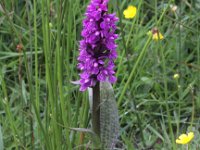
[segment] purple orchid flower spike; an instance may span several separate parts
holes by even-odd
[[[108,81],[113,84],[116,80],[114,68],[115,67],[114,62],[117,56],[115,40],[119,37],[115,33],[116,27],[116,23],[118,19],[115,14],[108,14],[108,10],[107,5],[109,0],[91,0],[89,5],[85,14],[86,18],[83,21],[83,29],[81,33],[83,38],[80,42],[79,52],[80,51],[78,59],[79,63],[78,62],[78,67],[81,71],[80,78],[80,85],[81,83],[80,91],[85,91],[89,87],[95,86],[97,82]]]

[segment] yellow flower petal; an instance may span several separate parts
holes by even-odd
[[[188,133],[188,137],[191,141],[194,137],[194,133],[193,132],[190,132]]]
[[[131,6],[127,6],[129,7],[123,11],[123,13],[126,19],[129,19],[134,18],[137,12],[137,8],[135,6],[129,5]]]
[[[148,31],[147,35],[150,36],[152,36],[152,39],[156,41],[164,39],[164,37],[159,31],[156,27],[152,29],[153,30]]]
[[[176,139],[176,143],[178,144],[182,144],[182,141],[178,139]]]
[[[160,32],[158,33],[154,33],[153,36],[153,40],[162,40],[164,38],[162,34]]]
[[[194,137],[194,133],[193,132],[189,132],[187,135],[185,134],[180,135],[178,139],[176,139],[176,143],[179,144],[188,144]]]
[[[182,140],[188,137],[187,136],[186,134],[183,134],[179,136],[179,139]]]

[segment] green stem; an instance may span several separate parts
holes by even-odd
[[[124,28],[122,22],[122,14],[119,7],[120,5],[118,0],[117,1],[117,7],[119,18],[119,23],[122,36],[122,43],[125,50],[126,55],[128,55],[127,50],[127,48],[125,40]]]
[[[119,107],[121,103],[124,95],[126,91],[126,90],[128,87],[128,86],[130,83],[132,79],[139,64],[142,59],[146,53],[147,48],[150,43],[152,37],[150,35],[149,37],[139,56],[133,68],[127,81],[125,84],[124,88],[123,88],[120,96],[118,100],[118,105]]]
[[[14,147],[18,150],[19,149],[18,144],[22,145],[21,144],[20,137],[18,131],[16,127],[16,125],[13,114],[12,115],[11,109],[9,105],[8,95],[5,81],[3,80],[5,79],[2,79],[2,83],[1,84],[4,97],[5,98],[1,97],[0,96],[0,101],[1,101],[4,107],[5,112],[7,117],[10,124],[10,127],[12,131],[13,135],[14,143],[18,146]]]
[[[130,44],[131,37],[133,33],[135,25],[135,23],[138,23],[139,13],[136,18],[137,19],[133,19],[131,27],[127,40],[125,44],[125,48],[129,47],[129,42]],[[116,73],[116,77],[118,77],[120,73],[122,68],[123,68],[122,61],[123,63],[124,54],[125,56],[126,48],[125,51],[124,50],[120,56],[121,57],[119,63],[118,68]],[[138,13],[140,10],[141,6],[143,2],[144,1],[140,1],[138,8]],[[122,31],[122,26],[121,23],[123,22],[120,22],[121,29]],[[114,84],[113,88],[115,88],[116,84]],[[128,69],[130,66],[128,62],[128,64]],[[125,80],[125,78],[122,79]],[[120,11],[119,8],[118,10]],[[123,38],[123,35],[122,36]]]
[[[30,97],[31,103],[33,106],[36,116],[38,123],[39,124],[43,134],[45,138],[45,141],[48,149],[50,147],[49,142],[49,141],[48,137],[47,137],[44,129],[42,123],[40,116],[40,115],[37,109],[36,102],[34,100],[33,92],[33,88],[31,82],[32,84],[32,79],[30,73],[29,67],[28,66],[27,57],[25,51],[23,51],[24,57],[25,67],[27,76],[28,82],[30,93]]]
[[[165,105],[167,113],[168,123],[169,128],[170,132],[170,135],[171,137],[173,150],[176,150],[175,140],[173,131],[172,126],[171,120],[171,116],[168,103],[168,91],[167,78],[166,69],[165,58],[164,53],[162,48],[161,47],[162,62],[163,75],[164,85],[164,92],[165,96],[164,94],[165,101]]]
[[[92,127],[95,134],[100,138],[100,84],[98,81],[97,84],[96,84],[94,88],[93,86],[93,96],[92,111]]]

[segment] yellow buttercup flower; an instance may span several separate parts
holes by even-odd
[[[137,8],[135,6],[129,5],[131,6],[127,6],[129,7],[123,11],[123,13],[126,19],[129,19],[134,18],[137,12]]]
[[[194,133],[192,132],[187,133],[189,134],[181,134],[177,140],[176,138],[176,143],[179,144],[188,144],[194,137]]]
[[[152,30],[147,33],[147,35],[152,36],[152,39],[156,41],[164,39],[164,37],[159,31],[157,28],[153,28]]]
[[[158,33],[154,33],[152,38],[154,39],[152,40],[162,40],[164,38],[162,34],[159,32]]]

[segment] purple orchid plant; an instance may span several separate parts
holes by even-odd
[[[80,42],[79,52],[80,51],[78,59],[79,63],[78,62],[78,67],[81,71],[80,78],[80,85],[81,83],[80,91],[85,91],[89,87],[94,87],[97,82],[108,81],[112,83],[116,82],[115,72],[114,69],[115,66],[113,61],[117,58],[117,54],[116,50],[117,46],[115,40],[119,37],[115,33],[116,27],[116,23],[118,19],[115,14],[108,14],[108,9],[107,5],[109,0],[91,0],[90,4],[88,5],[87,10],[85,14],[86,18],[83,21],[83,29],[81,33],[83,38]]]

